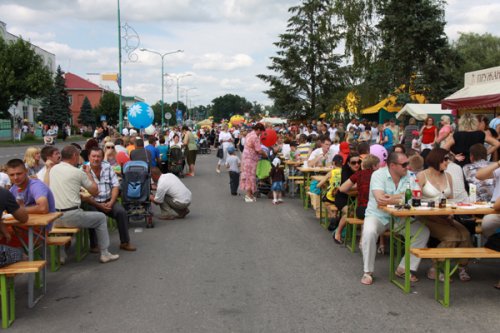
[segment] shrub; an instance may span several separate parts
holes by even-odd
[[[83,131],[82,136],[86,138],[90,138],[93,137],[93,132],[90,132],[86,131],[88,132],[84,132]]]
[[[35,135],[31,133],[28,133],[24,135],[22,139],[24,141],[33,141],[37,140],[36,136]]]

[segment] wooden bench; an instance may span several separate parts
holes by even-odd
[[[75,248],[76,250],[76,261],[79,262],[85,258],[89,254],[90,248],[89,234],[88,229],[84,228],[70,227],[53,227],[49,234],[52,235],[68,235],[75,236],[76,240]]]
[[[346,228],[345,242],[346,246],[350,251],[354,253],[356,251],[357,233],[357,227],[364,224],[364,220],[352,217],[348,217],[347,219],[346,217],[346,224],[345,228]]]
[[[439,278],[435,278],[435,299],[445,307],[449,307],[450,293],[450,278],[458,268],[458,263],[452,269],[450,262],[453,259],[496,258],[500,258],[500,252],[495,251],[484,247],[479,248],[411,248],[410,252],[418,258],[427,259],[436,259],[437,268],[436,277],[438,277],[440,272],[443,272],[444,276],[444,280],[441,282]]]
[[[8,328],[15,320],[15,300],[14,279],[16,275],[28,273],[38,273],[42,270],[46,263],[45,261],[42,260],[38,261],[22,261],[0,268],[0,299],[2,318],[2,328]]]
[[[48,236],[47,239],[47,244],[49,248],[50,254],[50,272],[57,272],[60,268],[62,263],[60,259],[60,251],[61,247],[71,242],[72,236]]]
[[[295,195],[295,186],[298,185],[299,187],[299,195],[301,199],[304,199],[304,194],[305,196],[304,189],[304,177],[302,176],[289,176],[287,181],[291,181],[290,191],[293,196]]]
[[[311,206],[315,211],[315,216],[320,220],[320,224],[325,228],[328,228],[329,223],[329,219],[333,218],[337,216],[338,210],[334,204],[326,202],[322,202],[321,196],[312,192],[307,192],[307,196],[309,197],[311,202]]]

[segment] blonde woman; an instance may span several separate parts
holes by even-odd
[[[28,176],[32,177],[36,177],[36,175],[44,166],[44,164],[41,159],[41,151],[39,148],[35,147],[28,147],[26,150],[24,157],[24,161],[25,165],[28,170]]]

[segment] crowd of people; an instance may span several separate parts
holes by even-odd
[[[422,193],[422,200],[439,202],[443,197],[450,202],[466,204],[473,202],[493,203],[493,209],[500,210],[500,171],[498,131],[500,127],[500,116],[491,120],[486,117],[465,113],[454,122],[449,115],[441,115],[439,127],[434,124],[434,118],[428,117],[420,126],[413,117],[397,125],[395,119],[388,119],[382,125],[364,120],[352,119],[344,129],[344,122],[311,121],[307,124],[257,124],[250,126],[237,127],[240,145],[236,145],[234,137],[226,125],[222,125],[218,133],[218,141],[222,149],[216,171],[220,173],[220,166],[226,164],[230,171],[231,194],[236,195],[235,187],[239,180],[239,189],[245,193],[245,202],[251,203],[256,201],[254,194],[258,185],[256,177],[258,163],[262,160],[272,161],[272,170],[284,167],[277,159],[302,162],[306,166],[331,166],[331,171],[316,186],[328,186],[327,194],[323,200],[333,202],[341,214],[333,222],[333,238],[336,243],[343,244],[342,232],[347,214],[347,192],[357,190],[357,206],[355,217],[365,219],[360,244],[363,255],[363,272],[361,283],[371,285],[374,279],[376,253],[384,253],[385,242],[382,236],[389,227],[390,215],[379,208],[404,202],[406,189],[418,183]],[[411,232],[415,237],[412,247],[426,247],[430,244],[437,247],[471,247],[474,233],[474,223],[470,223],[470,216],[429,216],[412,222]],[[500,213],[483,217],[482,232],[486,239],[493,239],[500,226]],[[273,205],[283,201],[279,195],[284,189],[284,177],[276,171],[271,171]],[[278,132],[278,141],[271,147],[266,147],[259,138],[268,127]],[[471,277],[467,268],[467,260],[460,260],[458,270],[458,278],[462,281],[469,281]],[[411,255],[410,266],[412,283],[419,281],[416,272],[421,259]],[[433,264],[426,274],[429,279],[443,279]],[[405,267],[403,260],[396,269],[396,275],[404,278]],[[240,160],[233,157],[236,149],[242,149],[240,170]],[[473,194],[469,195],[469,186],[474,186]],[[500,281],[495,287],[500,289]]]
[[[3,166],[0,175],[0,212],[5,210],[21,222],[25,222],[27,214],[64,213],[53,224],[59,227],[73,227],[88,228],[90,235],[90,252],[100,254],[99,259],[101,263],[107,263],[118,259],[120,255],[109,252],[108,216],[116,220],[120,243],[119,248],[124,251],[136,251],[129,234],[129,213],[120,200],[122,168],[128,161],[144,161],[148,166],[149,178],[154,185],[155,192],[147,197],[147,204],[158,204],[161,212],[156,218],[168,220],[185,217],[188,213],[192,194],[176,175],[167,172],[168,168],[165,162],[170,147],[178,145],[187,152],[189,169],[194,175],[194,162],[196,157],[189,154],[192,149],[194,139],[187,127],[173,130],[161,139],[158,146],[156,136],[117,135],[88,139],[83,148],[77,143],[66,145],[60,151],[55,145],[46,145],[42,147],[27,147],[23,159],[11,159]],[[0,223],[0,242],[15,253],[15,249],[21,248],[24,240],[19,238],[11,229]],[[65,262],[66,254],[63,248],[60,253],[61,262]],[[181,135],[185,138],[183,146],[177,138]],[[165,143],[166,139],[172,143],[168,147]],[[145,209],[152,211],[146,204]]]

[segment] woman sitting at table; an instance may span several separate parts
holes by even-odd
[[[451,175],[445,171],[449,162],[448,151],[441,148],[434,148],[429,153],[426,158],[427,169],[418,174],[417,178],[422,189],[422,199],[432,201],[437,205],[443,194],[446,198],[453,199],[453,188]],[[472,247],[469,233],[465,227],[450,216],[427,216],[418,218],[421,220],[427,220],[426,224],[430,231],[431,237],[436,238],[440,242],[436,247],[443,248]],[[458,274],[461,281],[468,281],[471,279],[466,270],[467,260],[463,259],[459,261]],[[428,270],[427,277],[430,279],[436,279],[436,274],[435,265]],[[438,279],[443,280],[442,272]]]
[[[343,229],[346,223],[347,214],[347,210],[348,194],[341,192],[337,192],[335,196],[335,200],[334,204],[341,213],[342,216],[339,222],[339,225],[336,230],[333,236],[333,240],[338,244],[344,244],[341,237]],[[353,175],[360,169],[361,165],[361,160],[359,154],[355,153],[351,153],[351,155],[347,159],[347,163],[342,167],[341,176],[341,184],[344,184]]]

